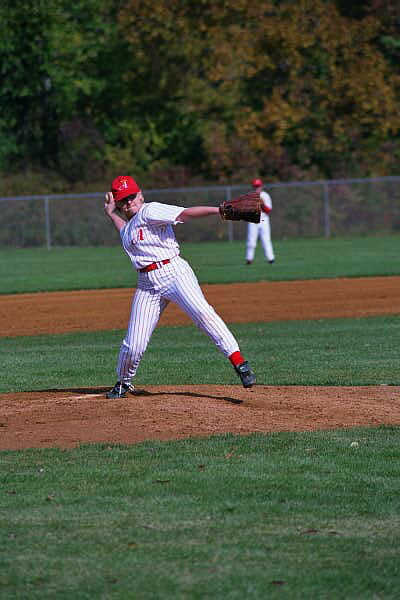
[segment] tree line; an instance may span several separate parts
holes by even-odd
[[[400,73],[400,4],[395,0],[335,0],[266,0],[258,2],[243,0],[55,0],[4,0],[0,8],[0,58],[2,82],[0,90],[0,194],[21,193],[26,181],[33,192],[97,189],[117,173],[133,173],[146,185],[156,187],[189,185],[195,183],[242,183],[257,174],[272,180],[310,179],[398,174],[400,151]]]

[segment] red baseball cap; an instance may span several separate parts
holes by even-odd
[[[252,186],[256,188],[257,187],[263,186],[263,183],[261,179],[257,178],[256,178],[252,180]]]
[[[115,202],[119,202],[128,196],[137,194],[141,191],[136,182],[132,177],[128,176],[119,176],[112,181],[111,189]]]

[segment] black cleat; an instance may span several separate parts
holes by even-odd
[[[243,387],[248,388],[252,387],[256,382],[256,378],[247,361],[244,361],[241,365],[234,367],[241,380]]]
[[[134,390],[134,386],[130,384],[126,383],[122,383],[118,381],[110,391],[106,393],[106,398],[111,399],[113,399],[125,397],[128,392],[133,394]]]
[[[248,259],[246,261],[247,266],[248,265],[252,264],[253,261]]]

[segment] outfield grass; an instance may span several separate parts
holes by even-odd
[[[164,443],[150,442],[131,447],[113,445],[89,446],[67,451],[55,449],[1,453],[2,492],[0,506],[3,515],[0,558],[1,598],[124,599],[271,599],[398,599],[400,537],[398,464],[400,459],[399,428],[386,427],[330,432],[269,434],[244,437],[228,435],[206,439]]]
[[[239,341],[243,352],[256,371],[258,383],[266,385],[366,385],[387,384],[400,385],[400,319],[395,316],[352,319],[328,319],[316,321],[299,321],[230,325],[231,329]],[[0,340],[0,356],[3,367],[0,392],[95,385],[113,385],[115,378],[115,366],[123,331],[103,332],[10,338]],[[193,326],[165,327],[156,328],[135,380],[138,385],[175,384],[239,384],[237,377],[227,360],[218,352],[208,338]]]
[[[166,443],[150,442],[131,447],[115,445],[91,445],[71,450],[49,449],[0,452],[0,599],[43,599],[234,600],[286,598],[290,600],[397,600],[399,575],[399,427],[383,427],[307,433],[284,433],[244,437],[228,435]],[[256,371],[259,383],[270,385],[400,385],[399,317],[386,317],[230,325]],[[244,266],[244,243],[183,244],[183,255],[191,261],[202,283],[399,274],[398,236],[341,240],[291,240],[276,242],[277,262],[272,268],[263,261],[260,246],[253,266]],[[0,339],[1,378],[0,392],[112,384],[122,331]],[[107,287],[130,287],[136,283],[128,258],[117,248],[22,249],[0,251],[0,293]],[[237,375],[204,334],[192,327],[160,327],[154,333],[137,375],[137,384],[238,384]]]
[[[274,242],[277,259],[273,267],[265,262],[260,245],[258,246],[255,261],[250,267],[244,264],[244,242],[225,242],[194,244],[182,243],[182,255],[189,260],[196,272],[201,283],[225,283],[270,280],[286,280],[387,275],[400,275],[400,263],[398,256],[400,236],[373,237],[318,239],[297,239]],[[42,248],[26,249],[0,249],[0,293],[19,293],[51,290],[90,289],[117,287],[131,287],[136,285],[136,273],[132,270],[130,261],[121,248],[117,246],[108,248],[101,247],[95,248],[55,248],[50,251]]]

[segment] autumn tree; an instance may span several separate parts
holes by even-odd
[[[378,155],[380,175],[389,172],[392,164],[384,149],[387,139],[396,136],[400,126],[396,76],[376,42],[380,25],[378,16],[368,14],[355,18],[341,14],[335,4],[323,0],[250,3],[244,0],[212,0],[172,2],[161,0],[155,5],[149,1],[130,0],[119,13],[120,31],[129,43],[129,50],[140,62],[137,69],[126,74],[126,81],[135,93],[127,100],[128,114],[143,114],[142,122],[129,125],[140,135],[148,154],[169,155],[177,160],[202,161],[201,167],[213,177],[242,177],[250,168],[283,178],[298,176],[333,176],[348,173],[366,174],[376,173]],[[186,156],[179,147],[188,149]]]
[[[398,8],[394,0],[370,0],[349,5],[341,0],[268,0],[252,3],[247,0],[132,0],[89,0],[13,3],[7,0],[0,7],[0,55],[3,80],[0,90],[0,160],[3,168],[29,162],[54,170],[71,183],[107,178],[109,172],[122,171],[139,173],[143,177],[185,169],[208,180],[242,182],[253,172],[280,180],[321,177],[383,175],[395,172],[400,151]]]

